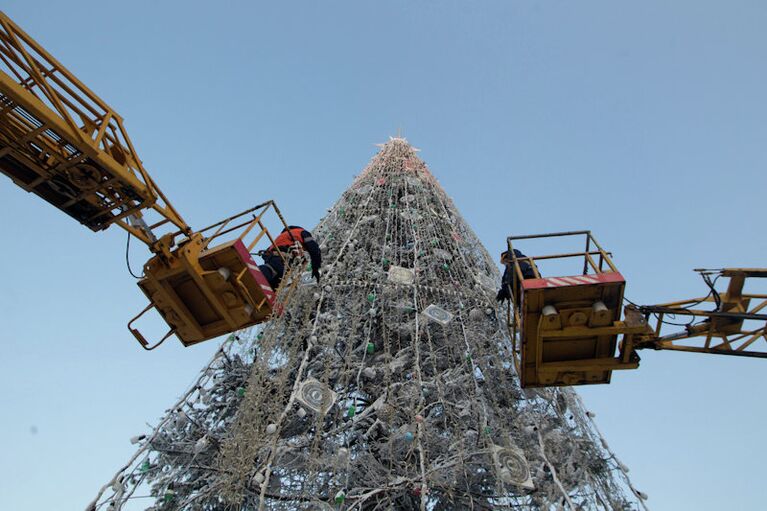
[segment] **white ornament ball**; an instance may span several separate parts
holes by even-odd
[[[268,434],[272,434],[276,433],[277,429],[277,425],[275,424],[269,424],[266,428],[266,433]]]

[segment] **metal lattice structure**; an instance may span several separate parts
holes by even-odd
[[[282,314],[267,324],[228,338],[195,383],[149,433],[133,440],[141,445],[129,462],[100,490],[89,509],[211,510],[216,509],[303,510],[592,509],[629,510],[644,509],[643,494],[632,487],[624,467],[613,455],[576,393],[568,388],[521,390],[511,359],[511,344],[503,313],[493,299],[500,280],[496,265],[417,154],[403,138],[388,141],[312,232],[322,245],[325,264],[320,286],[306,272]]]

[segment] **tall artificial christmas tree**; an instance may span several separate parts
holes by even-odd
[[[511,359],[511,346],[502,311],[493,300],[500,280],[496,265],[415,151],[403,138],[388,141],[312,232],[322,246],[324,261],[322,283],[316,284],[309,273],[293,272],[300,281],[280,314],[264,326],[230,337],[202,372],[199,381],[172,407],[153,432],[135,439],[141,446],[133,458],[99,492],[90,509],[212,510],[217,509],[389,510],[506,509],[644,509],[643,495],[632,488],[623,465],[613,456],[575,392],[567,388],[521,390]],[[149,489],[152,503],[135,498]]]

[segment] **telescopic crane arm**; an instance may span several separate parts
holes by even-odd
[[[174,334],[187,346],[267,320],[272,314],[276,296],[250,255],[264,237],[274,241],[264,224],[266,211],[275,211],[282,228],[288,226],[274,202],[269,201],[199,231],[194,231],[171,204],[144,167],[124,127],[122,117],[4,14],[0,11],[0,171],[26,191],[34,193],[94,231],[100,231],[116,224],[146,244],[154,255],[144,266],[144,276],[138,283],[150,302],[149,306],[128,324],[131,331],[146,350],[153,348],[131,324],[147,310],[155,307],[171,328],[161,341]]]
[[[767,343],[758,341],[767,341],[767,313],[762,313],[767,307],[767,294],[744,293],[744,287],[749,278],[767,278],[767,269],[745,268],[727,268],[716,270],[697,269],[709,287],[709,294],[705,297],[663,304],[646,306],[628,305],[625,310],[626,323],[643,322],[650,328],[644,333],[635,335],[624,340],[626,350],[633,344],[633,349],[672,350],[748,357],[767,358]],[[729,282],[724,293],[717,292],[714,282],[720,277],[728,278]],[[669,325],[683,326],[684,330],[662,335],[662,328]],[[707,310],[698,307],[708,304],[714,305],[713,309]],[[702,343],[692,344],[685,341],[702,340]],[[668,320],[669,315],[673,317],[673,324]],[[685,323],[679,323],[685,319],[690,319]]]
[[[151,252],[168,254],[172,240],[156,233],[159,229],[189,236],[193,231],[169,201],[145,169],[124,127],[122,117],[4,14],[0,12],[0,94],[0,155],[3,172],[22,188],[41,197],[94,231],[104,230],[113,224],[118,225],[149,246]],[[150,214],[149,225],[143,217]]]

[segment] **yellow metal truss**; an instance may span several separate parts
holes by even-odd
[[[264,215],[271,210],[276,214],[283,229],[288,226],[274,201],[269,201],[199,231],[193,231],[167,199],[143,166],[125,129],[121,116],[4,14],[0,12],[0,170],[26,191],[34,193],[94,231],[105,230],[114,223],[147,244],[154,255],[144,266],[144,275],[138,284],[151,303],[128,324],[130,330],[143,347],[150,350],[175,333],[186,346],[268,320],[274,312],[279,313],[280,302],[252,258],[251,253],[263,238],[274,240],[264,224]],[[169,325],[169,332],[152,346],[132,324],[152,307],[156,309]],[[286,300],[298,279],[285,275],[280,300]],[[283,260],[288,273],[297,258],[293,261]]]
[[[4,14],[0,13],[0,132],[0,170],[27,191],[33,192],[96,232],[116,223],[150,246],[157,241],[150,231],[166,224],[171,224],[187,235],[191,230],[145,170],[124,127],[122,117],[86,86]],[[149,229],[142,229],[127,220],[132,217],[137,219],[148,210],[159,215]]]

